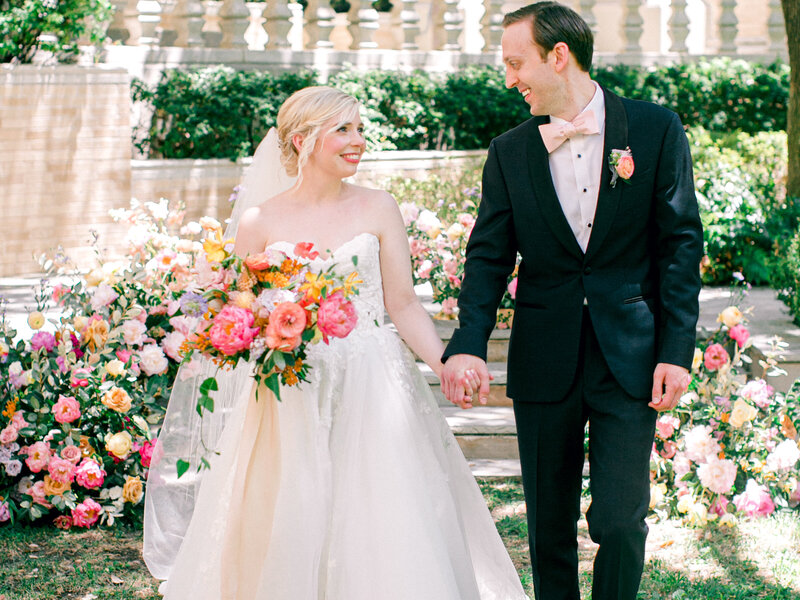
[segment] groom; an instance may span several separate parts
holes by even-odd
[[[643,568],[649,493],[649,461],[657,412],[673,408],[686,387],[695,344],[702,234],[694,190],[690,152],[683,128],[676,114],[652,104],[621,98],[598,86],[589,76],[594,40],[586,23],[572,10],[554,2],[538,2],[505,15],[502,45],[507,87],[518,89],[535,117],[492,141],[483,173],[483,198],[467,250],[465,275],[459,301],[459,324],[444,354],[443,391],[452,402],[470,408],[475,390],[483,403],[490,390],[485,351],[506,282],[520,253],[516,306],[509,348],[507,394],[513,399],[527,508],[534,585],[537,600],[579,599],[577,541],[584,448],[584,427],[589,421],[589,456],[592,504],[587,514],[590,536],[600,545],[594,562],[593,600],[635,599]],[[477,391],[469,382],[481,382]]]

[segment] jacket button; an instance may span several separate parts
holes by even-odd
[[[590,266],[586,266],[583,271],[584,275],[590,275],[592,271],[592,269]]]

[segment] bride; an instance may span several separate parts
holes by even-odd
[[[527,598],[470,470],[425,381],[399,337],[383,324],[384,309],[409,347],[439,375],[443,348],[432,322],[414,295],[406,231],[395,199],[387,193],[346,183],[344,179],[355,174],[366,145],[357,100],[331,87],[306,87],[290,97],[279,110],[276,130],[261,143],[244,183],[234,252],[243,256],[273,248],[291,255],[297,242],[311,242],[321,255],[313,260],[346,274],[356,269],[363,282],[354,300],[359,322],[349,337],[311,346],[309,382],[282,389],[280,403],[263,388],[257,401],[246,365],[225,376],[212,422],[200,424],[191,399],[199,379],[176,383],[149,476],[145,513],[144,558],[168,599],[253,600],[519,600]],[[218,450],[203,478],[175,474],[175,460],[183,452],[197,453],[198,439]]]

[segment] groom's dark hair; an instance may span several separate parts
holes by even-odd
[[[566,43],[581,69],[587,72],[591,69],[593,50],[593,35],[587,23],[572,9],[556,2],[550,1],[543,1],[528,5],[505,15],[502,26],[505,27],[518,22],[529,20],[532,25],[533,41],[541,48],[543,60],[558,42]]]

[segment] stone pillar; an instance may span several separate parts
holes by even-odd
[[[335,13],[330,4],[330,0],[310,0],[308,5],[305,10],[310,46],[325,49],[333,48],[333,42],[330,41],[330,36],[334,26]]]
[[[485,11],[481,21],[481,32],[484,39],[483,52],[497,52],[501,47],[501,39],[503,31],[502,23],[503,19],[503,0],[483,0]]]
[[[579,0],[579,13],[589,27],[595,37],[597,36],[597,21],[593,11],[596,1],[597,0]]]
[[[265,2],[246,1],[247,8],[250,13],[249,20],[250,24],[245,34],[249,49],[254,50],[264,50],[268,36],[264,27],[265,19],[263,16],[267,6]]]
[[[265,25],[269,38],[267,44],[267,49],[289,49],[291,44],[287,38],[292,26],[291,19],[292,14],[285,0],[269,0],[267,10],[265,13],[267,19]]]
[[[441,14],[441,27],[444,32],[443,40],[439,48],[442,50],[455,51],[461,50],[458,42],[458,38],[462,30],[463,20],[463,16],[458,8],[459,0],[442,0],[444,4],[444,10]]]
[[[377,48],[377,44],[374,40],[374,35],[378,27],[378,13],[372,6],[372,0],[352,0],[352,5],[348,17],[350,22],[349,31],[353,40],[351,48],[356,50],[361,49],[372,49]]]
[[[138,0],[136,7],[138,14],[138,19],[141,29],[141,34],[138,41],[138,45],[146,45],[157,46],[159,42],[158,28],[161,22],[161,17],[162,9],[160,3],[156,0]]]
[[[401,18],[403,37],[402,49],[407,50],[417,50],[419,47],[416,40],[420,32],[420,25],[419,27],[420,18],[417,9],[418,0],[403,0],[402,5]]]
[[[767,24],[768,28],[769,42],[769,52],[781,56],[786,55],[787,49],[786,30],[781,2],[781,0],[769,0],[769,15]]]
[[[623,29],[626,42],[624,52],[630,54],[641,54],[642,50],[640,41],[643,31],[643,19],[640,14],[641,0],[626,0],[625,5],[625,16]]]
[[[720,52],[726,54],[737,54],[736,40],[738,29],[738,20],[735,14],[736,0],[720,0],[721,13],[719,23],[719,30],[721,43],[720,48]]]
[[[669,29],[671,41],[670,51],[683,55],[687,54],[688,50],[686,41],[689,31],[689,19],[686,11],[687,5],[687,0],[671,0],[671,5],[672,9],[669,21]]]
[[[221,47],[242,49],[247,47],[247,42],[244,35],[249,25],[250,12],[245,4],[244,0],[225,0],[220,13],[222,36]]]
[[[130,32],[126,26],[124,13],[129,0],[112,0],[111,3],[114,9],[113,18],[107,32],[108,37],[114,42],[119,42],[123,44],[130,38]]]

